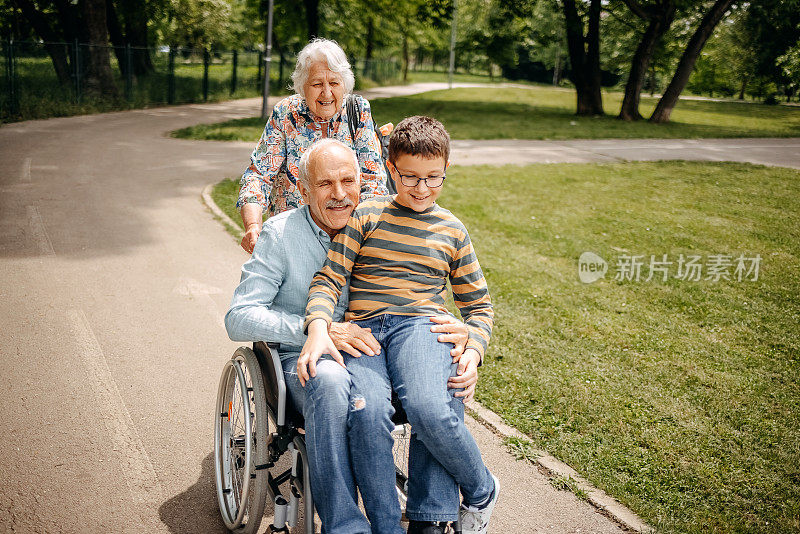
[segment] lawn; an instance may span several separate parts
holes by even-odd
[[[487,358],[480,371],[477,399],[531,438],[533,445],[557,456],[665,533],[800,532],[800,259],[800,171],[739,164],[662,162],[607,165],[571,164],[493,167],[451,167],[441,203],[466,222],[490,287],[496,311],[496,326]],[[578,257],[588,250],[608,261],[606,277],[587,285],[578,279]],[[679,257],[699,256],[703,270],[699,281],[677,278]],[[620,263],[639,254],[644,262],[640,280],[614,280]],[[659,274],[647,282],[651,254],[658,260],[670,260],[667,282]],[[727,255],[733,263],[718,281],[706,278],[719,255]],[[760,258],[758,273],[736,273],[736,257]],[[224,180],[227,195],[217,199],[221,206],[232,204],[237,184]]]
[[[622,100],[622,93],[605,93],[604,104],[608,115],[595,117],[578,117],[574,115],[575,105],[575,91],[542,86],[516,87],[491,86],[486,88],[463,88],[429,92],[406,97],[375,99],[371,102],[375,121],[379,124],[390,122],[397,123],[404,117],[416,114],[430,115],[442,121],[454,139],[544,139],[661,138],[752,137],[783,137],[800,136],[800,108],[747,103],[684,100],[679,102],[669,124],[657,125],[643,121],[628,124],[615,118]],[[208,125],[200,125],[173,132],[176,137],[201,139],[258,141],[265,122],[259,118],[249,118]],[[641,112],[648,116],[657,100],[646,97],[642,99]]]

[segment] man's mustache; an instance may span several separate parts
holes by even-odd
[[[328,200],[325,206],[327,208],[341,208],[355,205],[354,202],[350,199],[346,197],[345,199],[339,201],[335,200]]]

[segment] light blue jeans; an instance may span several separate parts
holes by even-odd
[[[459,486],[466,505],[485,502],[493,491],[493,480],[481,457],[477,444],[465,425],[463,403],[447,386],[448,379],[456,373],[457,364],[452,363],[449,344],[439,343],[437,334],[429,330],[435,324],[426,317],[411,317],[386,314],[356,323],[361,327],[370,329],[382,347],[381,353],[375,357],[345,358],[352,384],[348,434],[354,471],[374,533],[397,532],[390,527],[399,522],[400,512],[395,490],[391,432],[394,427],[392,422],[391,389],[396,391],[416,437],[411,442],[409,488],[406,517],[413,520],[448,521],[457,519]]]
[[[346,370],[325,354],[316,364],[316,376],[307,381],[305,388],[299,383],[296,366],[299,354],[291,353],[283,356],[281,361],[288,390],[295,405],[305,418],[305,437],[311,480],[311,490],[316,508],[321,520],[323,534],[369,534],[370,525],[358,506],[358,500],[347,442],[347,418],[351,388],[350,376]]]

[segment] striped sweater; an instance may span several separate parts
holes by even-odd
[[[313,278],[309,291],[304,328],[312,321],[320,318],[330,323],[333,309],[343,288],[350,285],[350,300],[345,320],[362,320],[383,314],[426,316],[448,313],[445,304],[448,279],[452,287],[454,299],[469,330],[468,348],[474,348],[482,357],[488,344],[493,323],[493,311],[487,286],[466,228],[451,212],[435,204],[423,212],[416,212],[396,203],[391,196],[363,202],[355,209],[346,226],[334,239],[323,267]]]

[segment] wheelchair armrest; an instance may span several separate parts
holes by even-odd
[[[260,341],[253,344],[253,350],[259,362],[264,380],[265,392],[267,404],[274,411],[277,426],[281,426],[285,425],[286,421],[288,394],[284,377],[283,370],[277,350],[277,344],[268,343]]]

